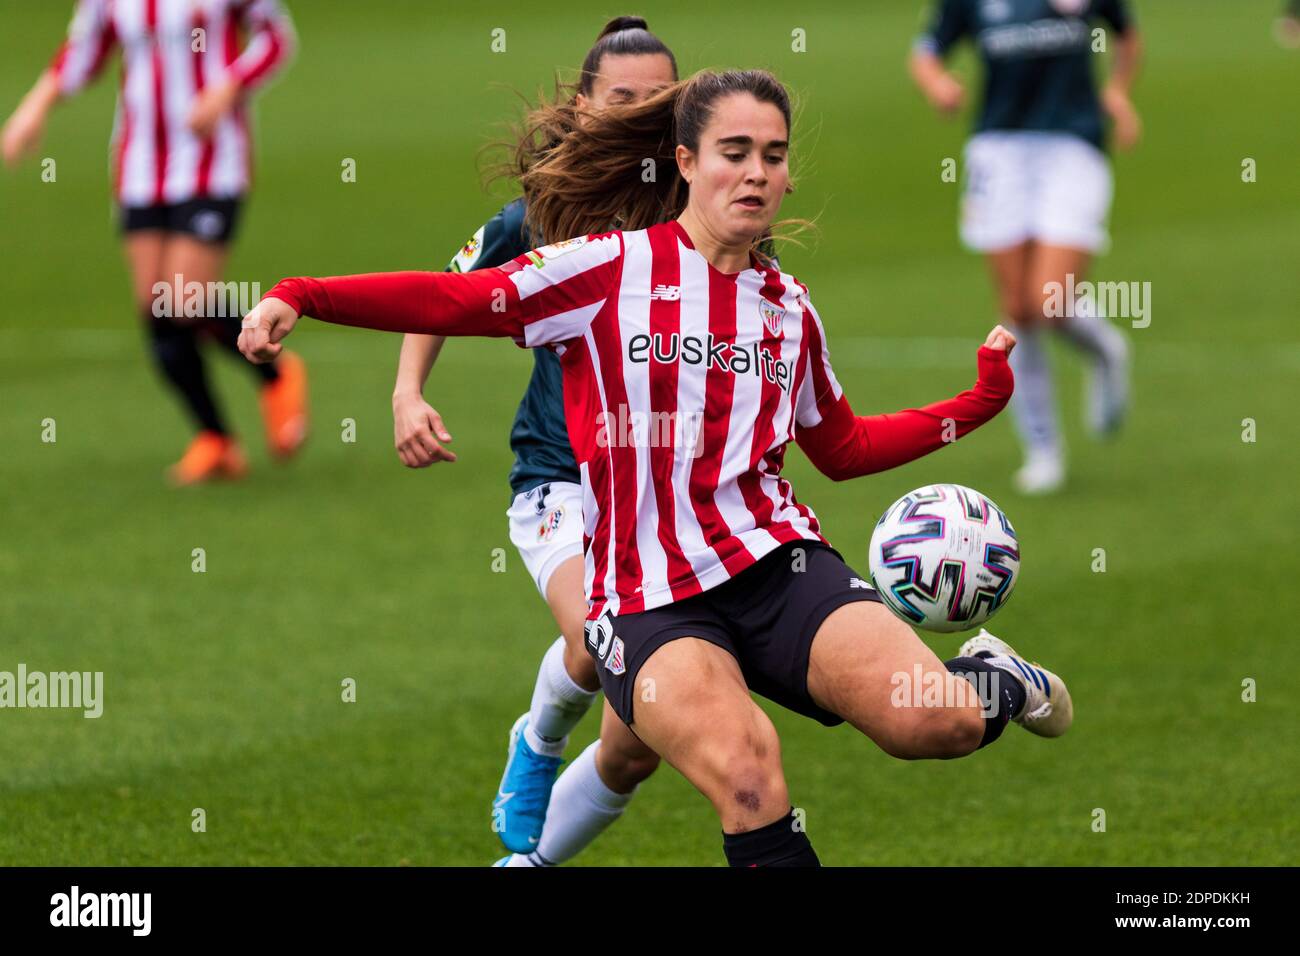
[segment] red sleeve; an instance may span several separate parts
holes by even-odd
[[[333,323],[394,332],[511,337],[523,339],[523,313],[515,284],[499,268],[462,273],[440,272],[411,272],[381,273],[322,278],[287,278],[278,283],[266,296],[283,300],[298,313]]]
[[[65,40],[50,63],[50,68],[56,79],[60,96],[69,96],[78,92],[94,80],[102,70],[116,44],[116,34],[105,0],[79,0]]]
[[[530,251],[498,267],[467,272],[400,272],[323,278],[294,278],[281,281],[268,295],[286,301],[297,313],[334,323],[394,332],[509,337],[524,347],[557,345],[582,335],[617,287],[622,251],[621,233],[615,232],[569,240]]]
[[[819,425],[798,429],[795,440],[819,471],[836,481],[888,470],[924,456],[963,436],[995,416],[1005,406],[1013,391],[1014,380],[1005,352],[982,347],[978,351],[978,379],[974,387],[952,398],[915,409],[873,416],[856,417],[844,395],[825,415]]]
[[[277,0],[252,0],[240,9],[241,20],[251,36],[244,50],[228,69],[239,80],[242,90],[248,92],[263,84],[290,59],[293,53],[295,41],[292,25],[287,14]]]

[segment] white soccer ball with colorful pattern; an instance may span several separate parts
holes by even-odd
[[[984,494],[958,484],[941,484],[916,489],[892,504],[878,521],[869,546],[869,571],[886,606],[905,622],[930,631],[953,632],[976,628],[988,620],[1010,598],[1019,574],[1020,552],[1016,533],[1003,511]]]

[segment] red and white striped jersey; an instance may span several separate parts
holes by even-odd
[[[51,63],[62,96],[77,92],[99,75],[114,49],[121,49],[123,63],[111,154],[115,194],[121,205],[134,206],[181,202],[195,198],[229,198],[244,194],[251,182],[251,145],[246,110],[242,102],[220,121],[212,137],[201,141],[185,124],[197,93],[231,75],[239,78],[246,92],[256,88],[289,58],[294,42],[292,26],[278,0],[78,0],[67,38]]]
[[[526,347],[552,346],[561,353],[567,431],[582,475],[586,574],[590,614],[639,612],[681,600],[725,582],[786,541],[823,539],[814,512],[798,502],[781,472],[788,442],[796,439],[821,471],[839,479],[884,470],[938,449],[997,414],[1011,394],[1012,380],[1005,353],[981,348],[977,387],[944,402],[888,415],[855,418],[831,368],[822,324],[805,287],[790,275],[757,263],[735,275],[720,273],[695,248],[682,225],[672,222],[642,230],[580,237],[532,251],[500,267],[464,273],[399,273],[283,280],[268,293],[303,314],[338,323],[404,332],[511,337]]]
[[[519,292],[525,345],[559,344],[565,375],[566,420],[583,479],[587,585],[594,612],[631,613],[674,602],[723,583],[786,541],[822,539],[814,512],[799,503],[781,472],[786,445],[800,426],[814,426],[842,394],[829,363],[823,328],[803,286],[779,270],[752,268],[732,276],[718,272],[694,247],[676,222],[643,231],[616,234],[540,252],[541,267],[530,263],[510,275]],[[570,297],[591,300],[566,309]]]

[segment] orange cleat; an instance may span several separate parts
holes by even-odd
[[[232,437],[207,430],[200,432],[192,441],[180,461],[168,469],[168,479],[173,485],[180,486],[192,485],[216,478],[242,479],[247,473],[248,467],[243,451]]]
[[[304,444],[307,433],[307,378],[305,364],[299,356],[286,350],[275,363],[280,374],[276,381],[264,385],[261,394],[261,404],[268,444],[272,455],[281,459],[293,456]]]

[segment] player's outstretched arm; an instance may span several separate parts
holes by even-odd
[[[522,338],[522,312],[516,287],[502,270],[484,270],[467,273],[398,272],[322,278],[291,278],[280,281],[244,319],[239,346],[248,359],[261,364],[274,359],[281,351],[281,341],[291,332],[302,314],[337,324],[394,332]]]
[[[525,348],[566,342],[583,334],[615,287],[622,257],[622,234],[615,232],[569,240],[526,253],[497,268],[465,272],[397,272],[323,278],[293,278],[280,281],[245,319],[239,347],[252,362],[273,360],[300,315],[333,323],[394,332],[456,336],[510,337]]]
[[[817,425],[796,432],[796,441],[819,471],[836,481],[889,470],[930,453],[956,440],[997,415],[1009,400],[1015,384],[1008,360],[1016,338],[1000,325],[994,328],[977,354],[978,377],[974,387],[950,399],[896,413],[860,417],[854,415],[846,397],[842,396]]]

